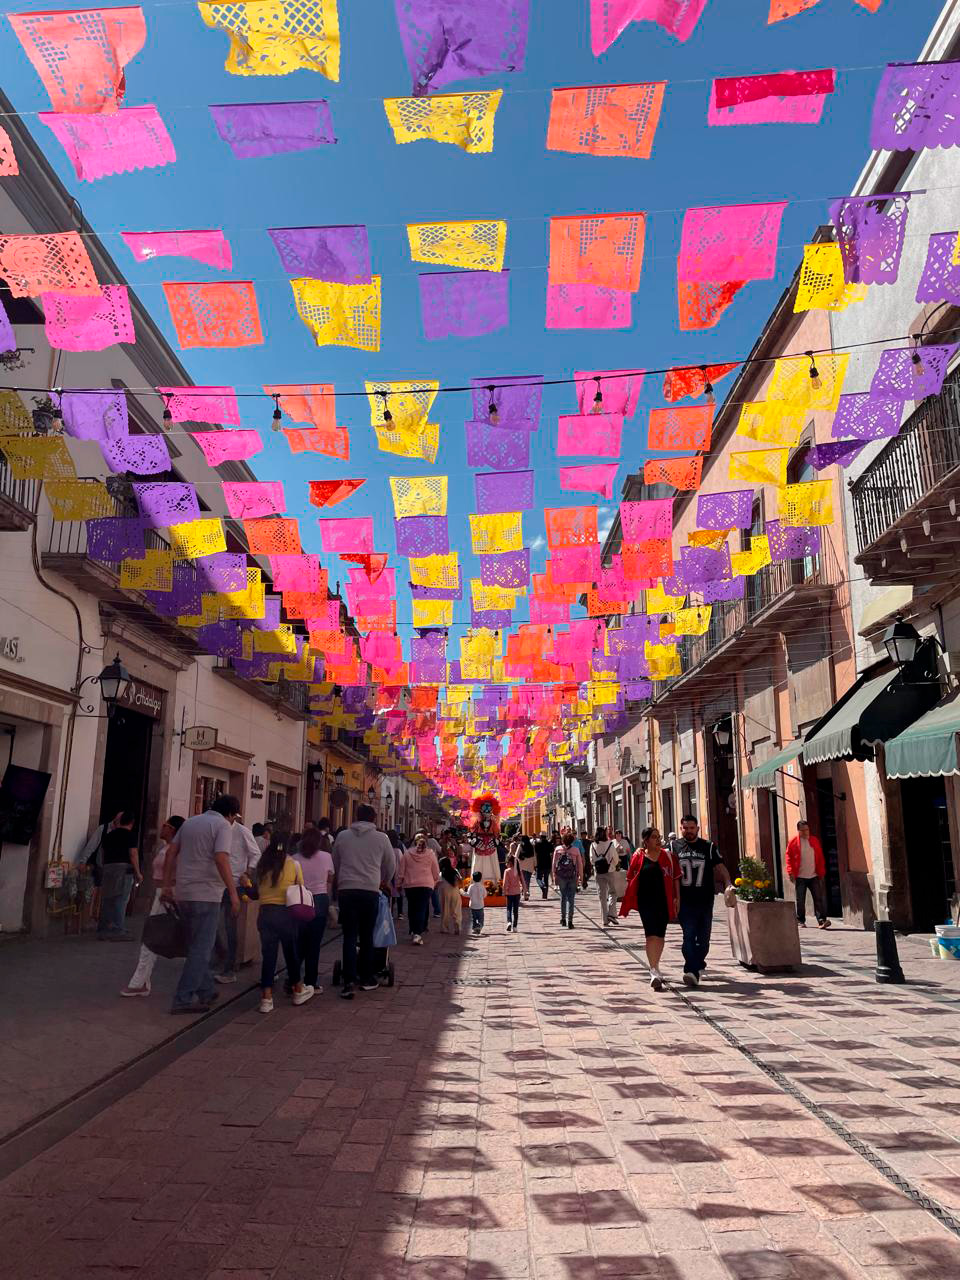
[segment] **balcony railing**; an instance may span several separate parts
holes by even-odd
[[[40,482],[35,479],[18,479],[14,477],[7,464],[6,460],[0,451],[0,498],[5,499],[23,509],[23,511],[35,515],[38,504]]]
[[[50,525],[47,552],[52,555],[66,555],[89,556],[87,541],[87,526],[85,521],[54,521]],[[105,516],[137,518],[140,513],[135,501],[120,495],[111,495],[112,509],[105,512]],[[144,535],[145,547],[150,550],[170,550],[170,542],[156,530],[148,527]],[[97,562],[119,574],[120,562],[109,561],[98,557]]]
[[[960,466],[960,373],[959,369],[948,377],[939,396],[925,400],[907,420],[898,435],[892,439],[851,486],[851,491],[858,548],[861,553],[875,542],[949,472]]]

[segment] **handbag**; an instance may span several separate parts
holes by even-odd
[[[313,894],[299,881],[286,889],[286,905],[293,919],[299,923],[312,921],[316,915]]]
[[[327,911],[327,926],[330,928],[335,928],[339,926],[339,911],[338,906],[334,903],[329,903]]]
[[[147,917],[144,923],[142,943],[147,949],[156,955],[169,959],[184,958],[187,954],[187,931],[183,920],[175,904],[163,901],[161,912]]]
[[[377,919],[373,933],[373,947],[379,949],[389,948],[397,944],[396,930],[389,899],[381,892],[379,902]]]

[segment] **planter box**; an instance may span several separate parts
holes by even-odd
[[[506,907],[506,896],[492,896],[488,895],[485,899],[484,908],[495,907]],[[469,907],[469,898],[465,895],[461,895],[461,902],[464,907]]]
[[[802,961],[795,905],[792,901],[748,902],[737,899],[735,906],[727,908],[732,951],[735,958],[745,967],[765,972],[796,968]]]

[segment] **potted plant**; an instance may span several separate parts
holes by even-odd
[[[739,862],[739,874],[735,880],[733,892],[727,899],[731,946],[734,957],[745,967],[763,972],[796,968],[802,961],[794,903],[776,898],[772,879],[764,863],[756,859],[744,858]]]

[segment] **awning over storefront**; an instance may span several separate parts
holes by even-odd
[[[880,675],[863,675],[857,682],[813,728],[803,743],[804,763],[814,764],[843,759],[870,760],[875,744],[887,742],[903,732],[939,700],[941,689],[937,679],[924,679],[917,670],[906,680],[901,673],[888,671]]]
[[[798,757],[804,745],[802,740],[798,739],[792,742],[776,754],[746,774],[741,781],[741,786],[746,789],[759,788],[777,788],[777,774],[785,765]]]
[[[906,730],[886,744],[884,759],[886,772],[889,777],[905,778],[947,776],[960,774],[960,760],[957,748],[957,735],[960,731],[960,691],[957,691],[924,715]]]

